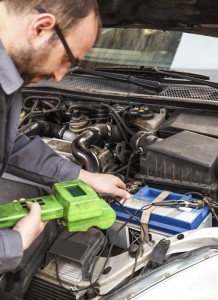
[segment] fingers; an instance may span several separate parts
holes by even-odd
[[[27,206],[29,210],[29,214],[28,215],[32,218],[36,218],[34,219],[38,220],[36,219],[41,220],[41,209],[39,204],[35,202],[36,203],[32,202],[27,202]]]
[[[27,202],[27,206],[29,210],[30,210],[28,215],[30,218],[35,220],[35,222],[39,222],[39,232],[41,232],[49,221],[46,221],[42,222],[41,219],[41,209],[39,204],[35,202]]]
[[[126,186],[124,182],[119,178],[111,174],[90,173],[84,170],[81,170],[79,175],[79,179],[84,181],[84,182],[92,187],[96,192],[101,193],[109,193],[121,198],[126,199],[130,198],[130,194],[126,191]]]
[[[23,245],[23,249],[26,250],[38,236],[43,230],[47,222],[41,222],[41,209],[39,204],[30,202],[26,204],[29,209],[30,209],[29,213],[16,224],[13,229],[19,232],[21,236]]]
[[[126,185],[125,184],[120,178],[116,177],[115,177],[117,181],[116,186],[120,188],[125,190],[126,189]]]
[[[122,199],[126,199],[130,198],[130,194],[126,191],[126,184],[119,178],[115,176],[111,175],[108,175],[111,177],[108,177],[107,185],[109,185],[104,189],[106,190],[108,189],[113,195]]]
[[[114,191],[114,195],[122,199],[126,199],[130,198],[130,194],[125,190],[123,189],[117,188],[115,192]]]
[[[127,199],[130,198],[130,194],[126,191],[126,186],[125,184],[120,178],[116,177],[116,187],[117,187],[114,194],[118,197],[123,199]]]

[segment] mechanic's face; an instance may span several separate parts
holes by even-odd
[[[71,64],[67,54],[60,40],[58,39],[50,39],[40,45],[31,44],[27,47],[11,49],[10,54],[16,65],[18,70],[22,77],[25,83],[36,82],[43,79],[47,79],[52,77],[55,81],[60,81],[67,72]],[[65,38],[74,56],[77,60],[81,60],[89,49],[94,45],[98,31],[98,21],[93,12],[92,12],[75,26],[69,30],[65,36]]]

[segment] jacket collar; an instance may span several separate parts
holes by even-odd
[[[23,81],[18,72],[12,60],[5,50],[1,40],[0,41],[0,84],[5,93],[9,95],[13,93],[21,87],[23,83]]]

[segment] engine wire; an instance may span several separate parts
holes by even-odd
[[[128,168],[128,165],[126,165],[124,166],[119,169],[118,169],[114,172],[113,173],[115,175],[123,171]],[[131,165],[138,161],[138,159],[136,159],[132,161],[131,164]],[[110,173],[112,174],[112,172]]]
[[[102,103],[101,106],[107,107],[111,112],[119,121],[127,132],[132,136],[136,133],[135,132],[128,128],[123,120],[120,116],[115,110],[112,106],[108,105],[109,104]]]
[[[24,122],[32,117],[37,116],[42,116],[42,115],[51,113],[56,112],[60,110],[61,100],[61,99],[57,97],[33,96],[28,96],[24,101],[23,106],[24,110],[29,111],[30,111],[20,122],[19,126],[21,126]],[[50,106],[50,109],[42,109],[38,111],[35,110],[38,104],[40,103],[42,102],[46,103],[46,105]],[[27,106],[26,105],[27,102],[31,100],[34,100],[33,106],[31,108]],[[50,101],[52,100],[57,102],[57,104],[56,105],[52,107],[49,102],[50,99]]]
[[[141,150],[136,150],[138,151],[133,152],[130,157],[128,162],[126,174],[126,183],[129,177],[130,169],[130,167],[132,163],[133,158],[138,155],[143,153],[142,152]]]
[[[153,206],[151,204],[147,204],[140,209],[136,210],[133,214],[128,211],[124,205],[120,203],[120,201],[113,197],[113,201],[115,202],[122,207],[123,210],[129,215],[130,215],[129,219],[125,222],[122,225],[116,232],[115,234],[112,242],[106,259],[102,269],[98,276],[95,280],[96,281],[92,282],[92,277],[94,272],[94,267],[93,265],[92,273],[90,273],[92,276],[90,276],[90,283],[95,291],[96,291],[96,287],[94,286],[98,281],[103,272],[110,257],[111,252],[113,248],[118,234],[133,218],[136,219],[143,231],[143,237],[145,237],[145,231],[140,220],[135,216],[139,211],[148,209]],[[132,272],[129,278],[127,278],[127,282],[124,280],[125,281],[122,285],[122,286],[127,283],[131,280],[135,272],[135,271],[137,264],[137,260],[140,253],[140,246],[136,254],[135,261],[134,265],[133,266]],[[115,287],[115,288],[108,292],[109,293],[101,294],[98,291],[97,294],[102,297],[105,296],[106,296],[112,293],[116,290],[117,290],[117,287]],[[140,245],[142,247],[144,241],[141,240]],[[121,287],[120,285],[119,288]]]
[[[217,202],[213,201],[211,197],[203,194],[199,192],[195,191],[192,191],[185,193],[185,195],[189,194],[198,196],[199,197],[207,204],[213,216],[218,223],[218,216],[215,210],[216,209],[218,209],[218,205]]]
[[[131,145],[127,136],[126,135],[126,134],[121,126],[120,122],[116,115],[114,114],[112,114],[112,116],[116,123],[124,139],[130,148],[131,148]]]

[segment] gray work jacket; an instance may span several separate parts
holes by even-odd
[[[50,186],[55,182],[57,182],[74,179],[78,177],[80,170],[80,166],[76,165],[60,156],[47,145],[38,137],[30,138],[17,132],[22,102],[21,89],[23,82],[14,65],[10,57],[9,58],[0,40],[0,148],[0,176],[5,171],[9,173],[31,181]],[[18,266],[22,258],[23,252],[21,238],[18,232],[8,229],[0,230],[0,274],[6,271],[13,270]]]

